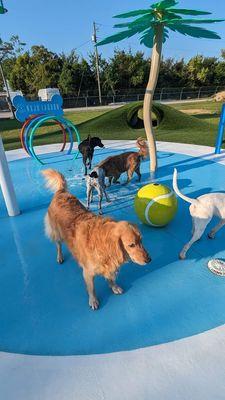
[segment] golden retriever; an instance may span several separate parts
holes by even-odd
[[[127,152],[119,154],[120,155],[111,156],[100,162],[97,166],[103,170],[105,177],[108,177],[109,181],[109,186],[112,184],[112,178],[114,183],[119,183],[118,179],[122,173],[127,172],[127,183],[129,183],[133,176],[135,171],[138,176],[138,180],[140,183],[141,177],[140,166],[141,160],[147,158],[149,155],[149,151],[148,146],[146,142],[143,138],[138,138],[136,144],[139,148],[139,152]]]
[[[101,275],[105,277],[114,294],[122,294],[123,290],[116,284],[116,274],[122,264],[130,259],[137,264],[144,265],[152,260],[142,244],[141,235],[137,227],[125,221],[116,222],[110,218],[105,218],[97,216],[89,211],[80,203],[78,199],[67,191],[67,185],[64,176],[55,170],[49,169],[41,171],[46,180],[46,186],[51,189],[55,193],[47,212],[45,219],[45,227],[47,236],[56,243],[57,251],[57,262],[63,263],[63,257],[61,245],[64,240],[73,256],[82,268],[89,298],[89,305],[95,311],[99,306],[99,302],[96,296],[94,288],[94,276]]]

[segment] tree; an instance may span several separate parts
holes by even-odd
[[[40,88],[53,87],[57,87],[62,67],[62,60],[57,54],[50,51],[43,46],[32,46],[30,58],[32,66],[32,72],[33,78],[31,82],[31,93],[36,95]]]
[[[198,55],[189,60],[189,61],[187,65],[187,69],[189,80],[190,87],[191,86],[197,86],[210,85],[215,82],[214,81],[215,74],[215,70],[217,63],[217,59],[213,57],[206,57],[206,58],[201,55]]]
[[[67,56],[68,57],[64,56],[64,61],[62,70],[59,79],[59,87],[62,93],[66,95],[75,95],[73,94],[79,95],[81,91],[87,90],[93,87],[93,82],[94,78],[93,73],[90,66],[86,60],[82,58],[81,60],[74,50]]]
[[[183,9],[173,8],[179,3],[175,0],[164,0],[153,4],[147,9],[140,9],[117,15],[114,17],[124,19],[137,17],[135,20],[114,25],[115,28],[126,29],[104,39],[97,44],[98,46],[117,42],[131,37],[137,34],[141,34],[140,43],[152,49],[151,67],[144,100],[143,113],[144,124],[150,150],[150,173],[153,178],[157,168],[157,157],[156,146],[152,124],[152,118],[151,114],[153,98],[159,74],[160,63],[163,43],[169,38],[169,30],[197,38],[221,39],[215,32],[199,27],[192,26],[195,24],[210,23],[218,22],[223,20],[207,19],[196,19],[182,18],[182,15],[187,16],[193,16],[206,15],[210,14],[209,12]]]
[[[225,51],[223,48],[221,51],[221,55],[222,61],[217,62],[215,69],[215,77],[214,83],[218,85],[224,85],[225,79]]]
[[[33,78],[32,67],[33,67],[31,58],[29,52],[24,53],[26,54],[21,55],[17,58],[9,76],[9,80],[10,84],[14,90],[21,90],[23,94],[27,95],[28,94],[32,94],[33,87],[32,83],[34,76]]]
[[[14,35],[8,40],[10,41],[4,41],[0,38],[0,62],[1,62],[5,77],[9,78],[11,71],[15,65],[16,59],[19,55],[23,53],[25,45],[25,43],[21,42],[18,35]],[[2,76],[0,76],[0,89],[3,89],[3,85],[4,87]]]

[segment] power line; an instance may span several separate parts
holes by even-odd
[[[75,46],[75,50],[76,50],[82,47],[88,43],[92,42],[91,41],[90,39],[84,42],[80,45],[76,47]]]

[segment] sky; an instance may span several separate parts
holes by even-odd
[[[4,0],[4,5],[8,9],[8,13],[0,16],[0,37],[4,40],[8,40],[11,35],[17,34],[23,42],[27,43],[27,49],[34,45],[44,45],[50,50],[59,53],[63,52],[68,53],[75,48],[79,54],[85,57],[94,49],[91,40],[93,25],[93,21],[98,22],[98,37],[102,38],[116,32],[112,27],[116,20],[112,18],[113,15],[135,9],[146,8],[154,1],[142,0],[65,0]],[[171,32],[170,38],[164,46],[163,56],[177,59],[182,58],[188,59],[197,54],[201,54],[207,56],[219,56],[221,48],[225,48],[225,22],[209,25],[205,26],[215,31],[220,34],[222,40],[218,40],[196,39],[187,37]],[[180,0],[179,7],[210,11],[215,18],[225,18],[225,0]],[[150,55],[150,50],[139,44],[138,36],[135,36],[116,45],[111,44],[100,48],[100,51],[104,57],[108,58],[113,55],[114,48],[124,49],[141,50],[145,52],[146,56]]]

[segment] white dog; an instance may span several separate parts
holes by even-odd
[[[206,227],[214,216],[220,218],[220,222],[212,229],[208,235],[209,239],[214,239],[216,234],[225,224],[225,194],[221,193],[212,193],[206,194],[201,196],[196,199],[192,199],[182,194],[179,189],[177,185],[177,171],[178,170],[174,169],[173,182],[173,188],[177,195],[187,202],[192,204],[189,209],[192,217],[193,226],[192,231],[192,237],[190,241],[185,245],[180,253],[180,259],[185,259],[187,251],[189,250],[193,243],[199,240],[205,231]]]
[[[105,177],[103,169],[99,167],[95,167],[91,172],[90,174],[85,176],[87,189],[87,208],[89,211],[90,203],[92,202],[93,196],[93,191],[95,188],[98,193],[99,202],[98,203],[99,213],[101,216],[102,212],[102,208],[101,206],[102,204],[103,195],[104,193],[107,202],[111,202],[106,192],[105,185]]]

